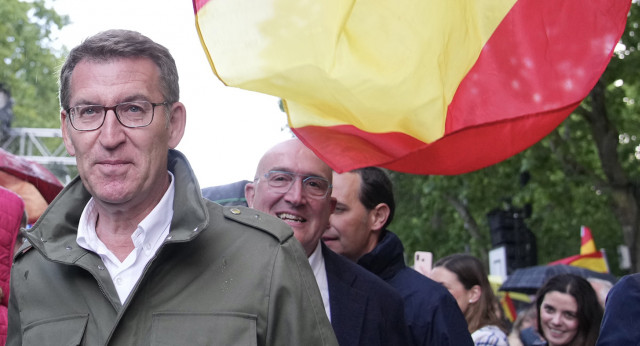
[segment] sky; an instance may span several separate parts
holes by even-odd
[[[180,79],[181,102],[185,104],[187,111],[187,123],[185,135],[177,148],[187,156],[202,188],[229,183],[244,179],[252,180],[258,161],[264,152],[275,144],[292,136],[286,125],[286,114],[279,109],[277,97],[225,86],[213,73],[197,33],[192,2],[188,0],[53,0],[51,5],[58,14],[69,16],[71,23],[55,34],[53,38],[56,43],[72,48],[91,35],[107,29],[129,29],[138,31],[168,48],[176,61]]]

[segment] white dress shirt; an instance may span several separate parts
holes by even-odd
[[[321,242],[319,240],[317,247],[308,259],[312,269],[321,294],[326,314],[331,322],[330,306],[329,293],[327,277],[324,258],[322,252],[321,246]]]
[[[173,202],[175,189],[173,174],[169,172],[171,182],[169,187],[160,201],[155,207],[139,224],[131,236],[135,249],[121,262],[106,246],[98,237],[96,231],[96,224],[98,217],[95,207],[95,202],[92,197],[85,207],[79,221],[77,236],[78,245],[99,255],[104,263],[112,279],[122,304],[124,303],[140,278],[144,269],[160,247],[168,235],[173,213]]]

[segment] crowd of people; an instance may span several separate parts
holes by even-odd
[[[61,344],[86,345],[383,345],[595,345],[599,335],[601,345],[636,344],[640,339],[635,330],[621,333],[621,328],[634,329],[632,320],[618,314],[636,316],[626,300],[638,301],[638,279],[625,277],[611,292],[604,315],[596,293],[586,279],[569,274],[553,277],[540,288],[534,304],[522,313],[510,329],[505,322],[481,260],[468,254],[455,254],[437,260],[429,278],[406,265],[403,244],[389,228],[395,209],[392,183],[384,170],[371,166],[338,175],[298,139],[289,139],[267,150],[257,165],[254,180],[237,183],[226,189],[200,188],[186,157],[174,149],[183,137],[186,120],[186,106],[180,102],[177,69],[168,49],[135,31],[110,30],[92,36],[71,50],[60,72],[60,115],[63,139],[68,153],[76,157],[79,176],[66,186],[35,225],[21,234],[27,241],[18,241],[19,210],[1,224],[8,235],[0,254],[1,264],[11,269],[11,279],[0,276],[0,295],[5,311],[0,310],[0,334],[6,334],[6,345],[38,345]]]

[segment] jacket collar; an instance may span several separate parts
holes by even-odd
[[[392,277],[400,270],[405,267],[404,254],[404,248],[399,238],[393,233],[385,229],[382,234],[378,243],[372,251],[364,255],[358,260],[358,264],[364,267],[368,270],[379,276],[384,280]]]
[[[67,263],[74,263],[88,252],[77,245],[76,240],[77,228],[81,213],[91,196],[85,188],[80,178],[77,177],[65,187],[50,205],[32,228],[28,230],[27,237],[32,246],[51,260]],[[197,180],[187,160],[181,152],[171,149],[168,153],[168,169],[173,173],[175,180],[174,212],[168,242],[185,242],[194,238],[209,224],[209,214],[202,198]]]

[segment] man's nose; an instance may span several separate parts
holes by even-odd
[[[98,130],[100,130],[100,142],[103,146],[108,147],[114,147],[120,144],[124,139],[124,127],[118,120],[114,110],[107,110],[105,114],[105,118],[102,127]]]
[[[295,205],[300,204],[304,198],[304,194],[303,183],[301,178],[296,178],[289,189],[285,194],[285,200]]]

